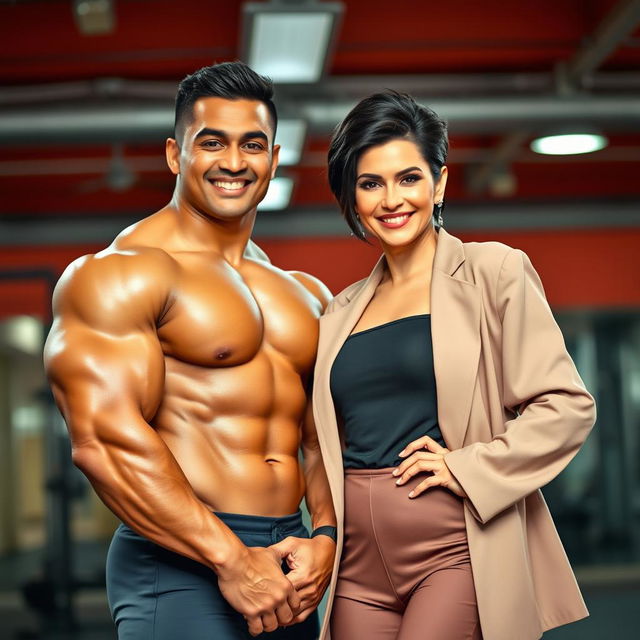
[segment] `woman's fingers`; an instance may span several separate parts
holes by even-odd
[[[423,436],[408,444],[398,455],[403,458],[421,449],[427,448],[428,440],[432,440],[427,436]]]
[[[449,489],[456,494],[462,497],[466,497],[465,492],[453,477],[444,461],[444,455],[450,451],[428,436],[423,436],[410,443],[398,456],[405,458],[391,474],[397,478],[396,484],[400,486],[405,484],[413,477],[420,473],[432,473],[429,477],[418,484],[409,494],[409,498],[415,498],[431,487],[442,486]]]
[[[467,494],[451,473],[444,459],[444,455],[450,451],[427,436],[423,436],[410,444],[400,455],[408,455],[409,450],[414,452],[407,457],[393,470],[392,475],[397,478],[396,484],[400,486],[405,484],[413,477],[420,473],[432,473],[429,477],[418,484],[409,494],[409,498],[415,498],[431,487],[440,486],[448,489],[460,497],[466,498]],[[425,447],[430,450],[424,452]]]
[[[427,490],[433,487],[437,486],[441,486],[443,482],[441,478],[435,475],[425,479],[416,486],[408,495],[409,498],[415,498]]]
[[[444,464],[440,455],[435,459],[419,459],[405,469],[396,481],[396,484],[401,485],[406,483],[410,479],[419,473],[427,472],[436,473],[441,470]]]
[[[396,467],[392,473],[393,476],[400,476],[410,467],[417,462],[421,460],[441,460],[443,455],[423,451],[419,451],[404,460]]]
[[[448,450],[430,437],[428,436],[422,436],[406,446],[398,455],[403,458],[415,452],[425,448],[434,453],[438,453],[443,454],[448,452]]]

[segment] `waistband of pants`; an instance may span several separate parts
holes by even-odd
[[[283,516],[260,516],[213,511],[214,515],[224,522],[228,527],[234,531],[239,531],[248,533],[265,534],[269,534],[275,531],[293,531],[303,526],[302,514],[300,510],[295,513]]]
[[[387,476],[391,477],[392,471],[397,467],[387,467],[383,468],[364,469],[356,468],[345,468],[344,472],[346,476]]]

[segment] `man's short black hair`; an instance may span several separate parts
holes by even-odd
[[[343,214],[350,228],[357,237],[364,240],[366,236],[355,211],[355,192],[358,160],[362,153],[368,149],[398,139],[406,139],[415,143],[429,166],[434,180],[439,180],[442,168],[446,162],[448,151],[447,125],[434,111],[417,103],[410,95],[388,90],[370,96],[362,100],[353,108],[334,132],[328,154],[328,176],[331,189],[339,203]]]
[[[267,106],[273,125],[273,134],[274,140],[277,126],[277,114],[275,105],[273,101],[273,82],[268,78],[258,74],[242,61],[226,62],[204,67],[185,77],[180,83],[176,96],[174,134],[176,140],[180,141],[184,132],[185,127],[193,120],[193,106],[198,99],[208,97],[218,97],[232,100],[243,99],[254,100],[262,102]]]

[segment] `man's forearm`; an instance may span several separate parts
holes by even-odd
[[[135,437],[126,437],[126,426],[119,429],[117,441],[105,443],[96,439],[74,447],[73,461],[85,474],[101,499],[123,522],[145,537],[162,546],[203,564],[218,572],[236,557],[243,552],[244,546],[234,533],[198,499],[169,449],[151,427],[141,430],[138,424],[131,432]]]
[[[303,450],[304,460],[304,471],[306,486],[305,500],[311,517],[313,529],[323,526],[336,526],[336,519],[329,485],[319,447]]]

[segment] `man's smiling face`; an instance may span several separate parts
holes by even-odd
[[[260,101],[240,99],[232,100],[216,97],[198,99],[193,105],[192,118],[184,127],[181,143],[177,142],[168,150],[178,163],[169,161],[173,172],[179,174],[179,195],[182,202],[202,214],[218,220],[235,220],[253,211],[266,194],[270,179],[274,176],[277,165],[279,147],[273,145],[273,126],[267,106]]]

